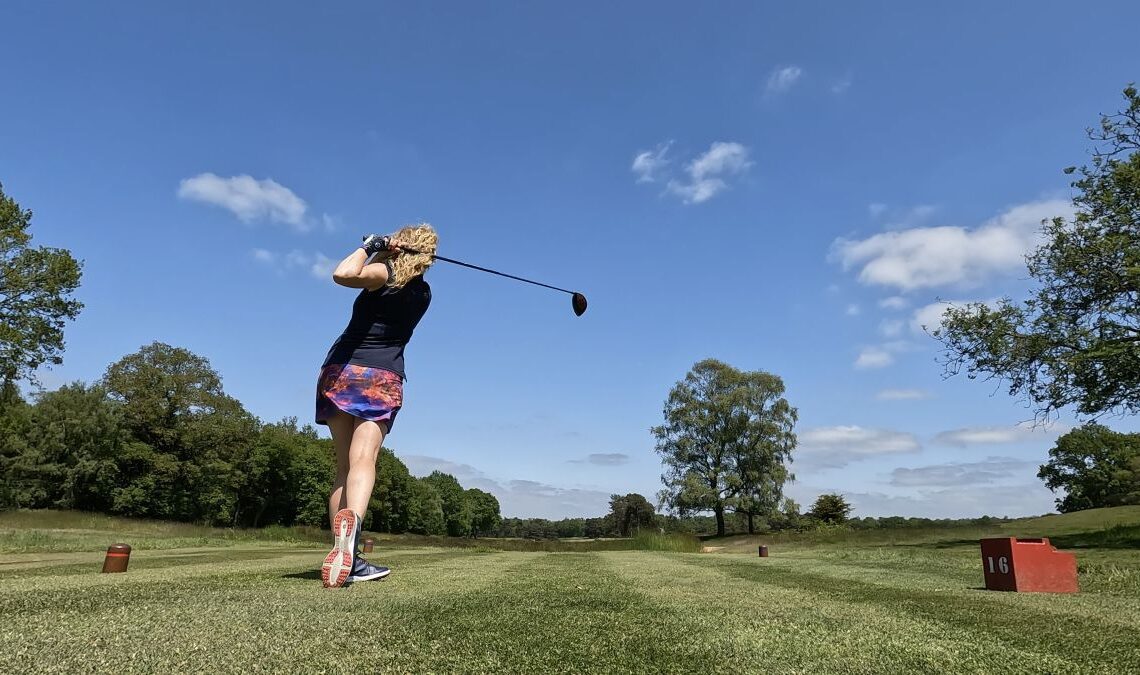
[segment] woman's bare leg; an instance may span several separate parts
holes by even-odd
[[[346,502],[345,486],[349,472],[349,449],[352,442],[355,417],[341,411],[337,411],[335,415],[327,422],[334,441],[336,460],[336,471],[329,500],[329,510],[330,528],[332,524],[332,520],[338,511],[347,507]]]
[[[354,427],[347,455],[348,461],[347,478],[344,485],[346,507],[362,517],[367,510],[374,486],[378,453],[386,434],[388,426],[386,422],[374,422],[352,417]]]

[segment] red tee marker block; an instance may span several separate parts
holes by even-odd
[[[1074,593],[1079,591],[1076,559],[1074,554],[1057,551],[1047,539],[992,538],[980,540],[986,590],[1033,592]]]

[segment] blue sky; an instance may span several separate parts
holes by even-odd
[[[583,291],[592,305],[579,319],[559,294],[440,264],[429,273],[434,302],[409,348],[406,406],[388,443],[417,474],[440,468],[498,495],[505,515],[601,515],[610,492],[655,494],[661,469],[650,434],[671,385],[706,356],[780,375],[801,415],[792,496],[806,504],[823,490],[845,493],[861,515],[1022,515],[1051,511],[1053,499],[1034,474],[1069,417],[1047,431],[1019,427],[1032,413],[993,384],[943,378],[935,344],[919,327],[937,319],[937,300],[985,300],[1026,290],[1023,257],[1041,218],[1068,212],[1069,187],[1061,169],[1086,159],[1084,129],[1118,107],[1121,89],[1140,75],[1132,28],[1140,21],[1136,3],[1044,3],[860,4],[660,3],[343,3],[332,9],[299,2],[191,4],[15,2],[4,9],[5,104],[0,107],[0,178],[7,193],[32,210],[35,243],[67,247],[85,261],[82,316],[67,329],[65,363],[43,375],[46,385],[98,378],[109,363],[157,339],[208,357],[230,392],[262,419],[311,418],[317,366],[346,321],[353,292],[331,284],[326,271],[366,233],[426,219],[440,230],[442,254]],[[1114,428],[1136,429],[1133,420],[1112,419]]]

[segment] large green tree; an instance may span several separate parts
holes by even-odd
[[[39,483],[29,483],[26,476],[35,470],[36,459],[29,438],[34,421],[34,408],[22,399],[14,383],[10,383],[10,389],[4,396],[0,396],[0,508],[32,508],[46,501],[48,497]]]
[[[662,478],[665,488],[660,494],[661,501],[683,514],[712,510],[716,518],[718,535],[725,535],[724,514],[726,509],[735,508],[743,495],[753,494],[762,489],[754,482],[770,480],[778,474],[776,467],[791,461],[791,453],[796,443],[793,428],[798,414],[783,396],[785,389],[781,378],[765,371],[741,371],[713,358],[696,363],[683,380],[674,385],[664,406],[665,424],[651,429],[665,468]]]
[[[408,506],[408,531],[419,534],[432,535],[444,535],[448,532],[444,512],[442,499],[431,482],[425,477],[412,480],[410,484],[411,490]]]
[[[128,440],[121,425],[117,409],[107,400],[104,390],[98,386],[88,386],[78,382],[40,394],[34,408],[28,435],[35,472],[28,475],[51,484],[51,501],[46,506],[92,511],[107,511],[111,506],[114,489],[119,480],[118,456]]]
[[[333,471],[331,441],[320,439],[312,425],[298,426],[296,417],[288,417],[276,423],[262,424],[248,453],[237,461],[241,480],[235,518],[238,524],[256,527],[272,523],[291,525],[298,522],[318,525],[326,523],[327,499]],[[310,522],[310,514],[301,515],[310,505],[310,500],[315,500],[318,511],[314,522]]]
[[[1038,286],[1031,299],[1021,303],[1005,298],[992,307],[976,303],[948,309],[934,334],[945,347],[947,373],[955,374],[964,370],[969,378],[995,378],[1007,383],[1011,395],[1023,397],[1034,405],[1039,416],[1048,416],[1069,405],[1092,417],[1108,412],[1140,413],[1140,96],[1132,86],[1125,89],[1126,107],[1116,115],[1103,116],[1099,128],[1088,132],[1097,145],[1090,166],[1082,167],[1074,183],[1076,215],[1072,220],[1056,218],[1043,224],[1044,243],[1027,258],[1029,274]]]
[[[643,527],[649,527],[654,523],[655,510],[652,504],[643,496],[637,493],[630,493],[625,495],[611,495],[610,502],[610,513],[607,517],[611,522],[615,534],[626,538],[639,531]]]
[[[30,222],[33,212],[21,209],[17,202],[5,194],[0,184],[0,392],[5,398],[11,396],[15,381],[23,379],[34,380],[34,371],[43,364],[59,364],[64,346],[63,328],[66,321],[76,318],[83,305],[72,297],[81,280],[81,264],[65,249],[31,246]]]
[[[852,508],[842,495],[831,493],[819,495],[808,514],[811,517],[822,522],[832,524],[841,524],[847,521]]]
[[[1140,434],[1118,433],[1098,424],[1090,423],[1060,436],[1049,454],[1050,460],[1040,467],[1038,475],[1052,492],[1063,491],[1063,495],[1056,500],[1057,509],[1062,513],[1086,509],[1140,503]]]
[[[446,532],[449,536],[456,537],[466,536],[470,529],[470,514],[468,510],[463,488],[454,476],[437,470],[422,479],[432,486],[441,499],[441,505],[446,527]]]
[[[181,348],[155,342],[109,366],[101,382],[113,400],[118,403],[124,425],[136,442],[122,457],[133,468],[122,473],[129,479],[115,499],[115,511],[128,515],[194,520],[220,524],[235,524],[241,516],[240,493],[245,481],[242,468],[247,466],[258,431],[258,421],[222,390],[221,379],[206,359]]]
[[[369,511],[366,517],[365,528],[377,531],[402,533],[408,530],[409,504],[414,489],[412,483],[416,480],[411,475],[405,464],[388,448],[381,448],[377,462],[376,479],[369,503]]]
[[[474,488],[470,488],[464,491],[464,496],[470,516],[470,536],[476,537],[494,532],[501,522],[500,505],[496,497],[490,493]]]
[[[736,513],[744,515],[747,521],[747,530],[749,534],[755,534],[755,518],[762,517],[769,521],[778,516],[784,485],[792,476],[784,463],[772,461],[763,454],[759,454],[760,461],[751,464],[747,461],[742,464],[743,486],[734,506]]]

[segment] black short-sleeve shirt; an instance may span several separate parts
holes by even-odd
[[[363,289],[354,302],[349,324],[329,350],[323,365],[336,364],[352,364],[389,370],[405,378],[404,363],[404,350],[420,320],[426,312],[431,300],[431,288],[421,275],[410,280],[403,288],[384,287],[373,291]]]

